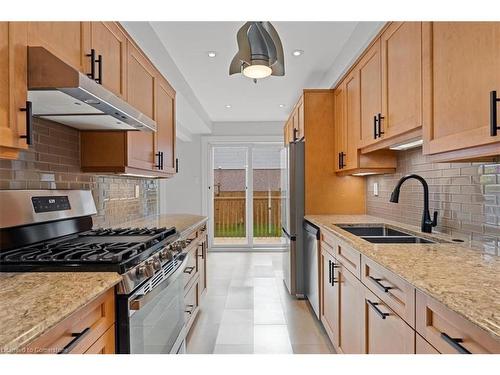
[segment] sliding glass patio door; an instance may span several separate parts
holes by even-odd
[[[240,144],[238,145],[211,145],[211,182],[210,187],[212,231],[211,238],[212,247],[229,249],[278,247],[282,245],[280,214],[282,202],[280,184],[280,156],[281,144]]]

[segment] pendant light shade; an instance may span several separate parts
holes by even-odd
[[[264,78],[271,75],[280,76],[284,76],[284,59],[282,43],[274,27],[268,22],[246,22],[239,30],[237,34],[238,50],[231,63],[229,70],[229,75],[241,73],[245,76],[255,80]]]

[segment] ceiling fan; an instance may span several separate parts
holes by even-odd
[[[231,62],[229,70],[229,75],[240,73],[247,77],[251,78],[256,83],[258,79],[262,79],[271,75],[278,76],[284,76],[285,72],[284,67],[284,57],[282,43],[275,29],[270,22],[264,21],[257,22],[247,22],[238,30],[237,35],[238,51]]]

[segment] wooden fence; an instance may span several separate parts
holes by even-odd
[[[246,226],[245,219],[246,215],[245,198],[245,192],[220,192],[214,199],[214,205],[215,237],[246,237]],[[253,198],[253,223],[254,237],[281,237],[281,206],[284,202],[279,191],[254,191]]]

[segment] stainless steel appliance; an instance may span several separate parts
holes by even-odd
[[[320,232],[318,227],[307,221],[305,221],[303,225],[304,233],[304,261],[305,283],[305,294],[318,319],[320,319],[319,310],[319,299],[320,281],[319,258],[320,260],[319,248]]]
[[[101,56],[96,56],[93,50],[89,55],[91,71],[87,74],[83,74],[54,55],[43,47],[28,47],[28,100],[27,107],[33,116],[49,119],[76,128],[86,130],[141,130],[156,131],[156,122],[101,85],[106,79],[102,73],[102,64],[106,63]]]
[[[303,233],[302,226],[304,215],[304,149],[305,145],[303,141],[290,142],[281,152],[281,191],[285,201],[281,208],[282,231],[285,239],[285,249],[283,263],[284,281],[290,293],[300,298],[304,297]]]
[[[117,287],[117,348],[119,353],[174,353],[183,352],[185,336],[184,329],[184,309],[183,273],[188,260],[183,250],[189,242],[179,238],[176,228],[129,228],[93,229],[92,215],[97,211],[90,191],[60,190],[0,190],[0,272],[56,271],[107,271],[121,273],[123,280]]]

